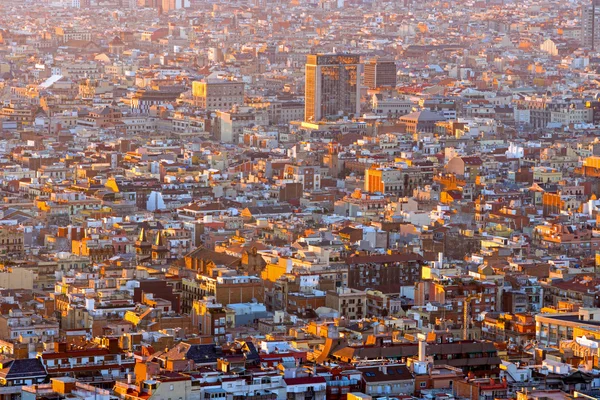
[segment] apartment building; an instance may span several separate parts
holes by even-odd
[[[14,255],[23,253],[24,237],[24,229],[16,226],[0,226],[0,255],[5,256],[10,254]]]
[[[55,34],[59,41],[65,43],[74,40],[91,41],[92,36],[91,30],[83,27],[55,27]]]
[[[341,316],[351,320],[360,319],[365,317],[367,312],[367,294],[365,291],[349,288],[340,287],[326,292],[326,306],[339,312]]]
[[[286,165],[284,171],[284,180],[296,183],[301,183],[305,191],[319,190],[321,187],[321,178],[320,169],[318,166],[304,165]]]
[[[210,111],[221,110],[225,111],[230,109],[235,105],[239,106],[244,104],[244,90],[245,84],[241,82],[213,77],[209,76],[205,81],[196,81],[192,82],[192,93],[194,102],[196,106],[204,108]]]

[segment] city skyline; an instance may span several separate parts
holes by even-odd
[[[600,400],[600,0],[227,0],[28,0],[0,2],[0,400],[549,400]]]

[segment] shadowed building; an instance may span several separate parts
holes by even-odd
[[[589,49],[596,50],[596,49],[600,43],[600,0],[588,0],[590,3],[582,5],[581,14],[581,36],[582,46]]]
[[[382,87],[396,87],[396,75],[397,71],[395,61],[375,58],[368,61],[364,67],[364,85],[370,89],[374,89]]]

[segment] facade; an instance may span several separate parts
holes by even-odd
[[[68,42],[72,40],[79,40],[90,41],[92,37],[91,30],[79,27],[70,27],[57,27],[55,31],[56,36],[58,37],[60,41],[64,42]],[[80,3],[85,2],[85,0],[83,1],[80,0]]]
[[[597,332],[600,325],[600,309],[596,308],[581,308],[576,312],[567,312],[555,314],[539,314],[535,316],[536,330],[536,340],[547,346],[558,346],[562,341],[573,340],[578,337],[584,336],[596,339],[600,337]]]
[[[405,115],[400,118],[401,123],[405,126],[406,132],[411,134],[424,133],[433,133],[436,127],[436,124],[445,120],[444,116],[441,114],[427,110],[422,110]]]
[[[221,110],[225,111],[229,110],[234,106],[240,106],[244,104],[244,83],[230,80],[220,79],[208,79],[205,81],[194,81],[192,84],[192,93],[195,104],[200,107],[210,111]]]
[[[174,399],[188,399],[201,398],[201,394],[198,388],[192,387],[192,380],[188,377],[181,375],[170,377],[157,377],[157,379],[150,379],[141,381],[135,385],[124,382],[116,383],[115,391],[120,399],[127,400],[155,400],[171,398]],[[212,398],[209,391],[208,396],[203,398]]]
[[[293,101],[286,101],[273,99],[265,100],[259,99],[261,100],[251,100],[245,104],[256,109],[266,111],[268,115],[270,124],[274,125],[287,124],[293,121],[301,121],[304,116],[304,103]]]
[[[413,286],[417,280],[421,278],[421,270],[422,258],[416,254],[407,253],[407,254],[362,255],[352,255],[345,260],[348,267],[348,286],[352,288],[363,290],[369,289],[381,291],[383,293],[399,293],[402,286]]]
[[[397,195],[402,197],[411,195],[414,190],[419,187],[432,175],[432,171],[429,165],[404,167],[373,164],[370,167],[365,169],[364,191],[368,193],[376,193]]]
[[[394,60],[388,60],[376,58],[377,59],[372,59],[366,62],[364,66],[364,85],[371,89],[376,89],[382,87],[396,87],[396,79],[397,68]]]
[[[328,291],[326,295],[326,306],[338,311],[347,318],[352,319],[359,319],[365,317],[367,312],[367,296],[366,292],[360,290],[349,288],[338,288],[334,291]]]
[[[104,400],[111,400],[111,394],[109,390],[104,389],[80,382],[76,379],[71,377],[59,377],[50,379],[50,383],[35,384],[22,387],[21,400],[38,400],[50,398],[57,399],[72,399],[81,400],[85,399]]]
[[[307,191],[318,190],[322,187],[320,186],[321,180],[320,168],[317,166],[310,166],[308,165],[304,166],[286,165],[284,172],[284,179],[289,180],[292,182],[302,184],[303,190]]]
[[[183,8],[186,8],[190,6],[190,4],[189,0],[162,0],[162,8],[163,12],[169,12],[175,10],[179,10]]]
[[[374,94],[371,101],[372,111],[376,114],[380,116],[400,117],[407,114],[411,113],[413,109],[414,105],[411,101],[401,98],[385,98],[380,94]]]
[[[86,349],[81,349],[64,342],[56,342],[53,352],[41,353],[39,359],[43,364],[49,376],[54,377],[70,376],[75,377],[98,377],[102,376],[107,384],[114,383],[114,379],[124,378],[128,372],[133,372],[135,364],[134,358],[129,356],[124,352],[118,348],[117,338],[110,339],[110,345],[106,347],[102,347]]]
[[[475,156],[469,157],[455,157],[450,160],[446,165],[445,170],[450,173],[456,175],[458,179],[465,179],[466,182],[474,182],[479,175],[480,171],[483,166],[483,162],[480,158]]]
[[[387,395],[413,395],[415,388],[415,380],[412,374],[405,364],[389,364],[384,366],[359,368],[363,376],[364,393],[368,395],[374,396],[385,393]]]
[[[267,116],[266,113],[257,111],[249,107],[243,107],[239,108],[235,107],[229,111],[216,111],[216,115],[214,129],[214,136],[221,142],[239,144],[243,137],[244,128],[251,127],[257,124],[261,125],[261,121],[266,120]]]
[[[304,377],[302,378],[290,378],[284,379],[286,390],[286,399],[291,400],[325,400],[326,396],[327,384],[325,378],[321,377]]]
[[[220,276],[216,278],[205,276],[198,276],[195,280],[183,278],[182,283],[182,310],[187,313],[193,305],[195,300],[199,300],[206,296],[213,296],[217,303],[226,305],[234,303],[246,303],[262,299],[264,295],[264,288],[262,280],[256,277],[250,276]]]
[[[441,365],[429,368],[422,373],[415,368],[413,368],[415,375],[415,395],[419,396],[424,394],[429,390],[436,392],[447,390],[452,390],[457,382],[465,379],[463,372],[460,368],[453,367],[446,365]]]
[[[24,233],[23,228],[16,227],[12,226],[5,226],[0,228],[0,257],[5,257],[11,254],[23,254],[24,237]]]
[[[328,117],[343,115],[357,115],[360,110],[360,60],[358,56],[337,54],[328,55],[322,54],[308,55],[305,70],[306,81],[305,86],[305,121],[317,122]]]
[[[0,117],[14,122],[18,128],[29,126],[33,125],[35,115],[35,111],[32,107],[25,104],[19,103],[11,103],[0,108]]]
[[[131,107],[131,111],[135,114],[148,114],[153,106],[157,107],[174,101],[179,97],[180,93],[175,91],[168,91],[152,90],[140,89],[132,96],[130,101]]]
[[[31,342],[39,341],[43,343],[51,342],[58,338],[60,328],[58,322],[47,320],[34,318],[29,314],[25,314],[19,310],[11,310],[7,315],[0,315],[0,334],[4,338],[27,343],[29,338],[37,338]]]
[[[115,249],[112,242],[109,238],[101,238],[97,237],[91,238],[86,237],[79,240],[72,240],[72,252],[76,255],[89,257],[92,262],[98,262],[103,261],[111,257],[115,254]]]
[[[587,5],[585,1],[581,8],[581,38],[582,46],[589,49],[596,50],[600,44],[600,0],[587,0]]]
[[[227,313],[224,307],[220,304],[215,302],[215,298],[209,298],[206,300],[197,300],[193,302],[192,317],[192,323],[199,328],[200,334],[212,337],[216,344],[226,341],[225,333],[227,328],[234,326],[231,322],[227,323]]]
[[[457,395],[470,400],[480,400],[492,398],[506,398],[509,390],[507,382],[488,378],[483,378],[467,381],[460,381],[456,382],[456,388],[455,388]]]
[[[577,249],[585,251],[596,250],[600,244],[600,238],[596,237],[591,230],[584,226],[580,226],[563,224],[544,224],[535,227],[535,232],[539,245],[544,248],[567,250],[570,249]]]
[[[535,339],[536,331],[535,321],[533,316],[525,313],[520,314],[506,313],[488,313],[482,323],[482,339],[497,341],[502,341],[509,340],[514,343],[522,344]]]

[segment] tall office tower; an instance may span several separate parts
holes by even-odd
[[[581,16],[581,34],[582,46],[594,50],[600,47],[600,0],[588,0],[591,1],[587,4],[582,5]]]
[[[360,73],[360,61],[359,56],[343,54],[317,54],[307,56],[305,91],[305,121],[311,121],[315,122],[327,117],[349,114],[358,114],[360,110],[360,87],[359,83]]]
[[[394,60],[387,60],[375,58],[368,61],[364,67],[364,85],[370,89],[374,89],[382,87],[396,87],[396,78],[397,68]]]

